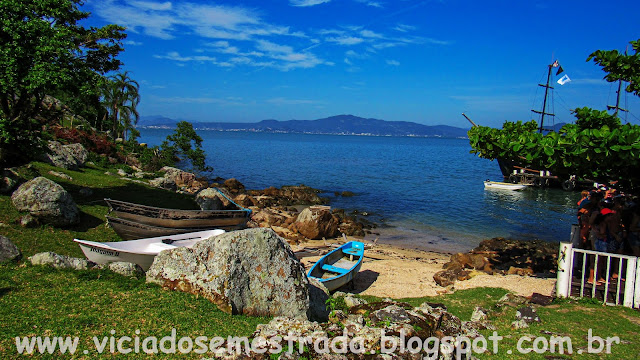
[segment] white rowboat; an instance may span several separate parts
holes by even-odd
[[[501,182],[495,182],[486,180],[484,184],[485,189],[490,189],[511,190],[521,190],[526,188],[531,185],[525,184],[517,184]]]
[[[140,265],[143,270],[147,271],[152,264],[156,255],[164,250],[173,249],[180,247],[191,247],[202,240],[225,233],[225,230],[215,229],[174,235],[162,236],[128,241],[112,242],[96,242],[78,239],[74,239],[80,246],[87,259],[98,264],[121,261],[134,263]]]

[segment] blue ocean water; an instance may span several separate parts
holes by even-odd
[[[570,227],[575,218],[575,205],[579,197],[579,193],[570,193],[557,189],[530,189],[519,191],[484,190],[483,180],[501,181],[502,177],[496,162],[481,159],[470,153],[469,142],[463,139],[285,134],[238,132],[199,131],[207,157],[208,164],[214,168],[212,176],[226,178],[235,177],[250,189],[262,189],[270,186],[297,185],[302,184],[325,191],[331,206],[348,210],[366,211],[372,220],[384,225],[366,238],[413,248],[446,251],[467,251],[484,239],[498,236],[517,239],[540,239],[548,241],[565,241],[569,239]],[[160,129],[142,129],[139,141],[158,146],[171,131]],[[356,193],[354,197],[335,196],[334,192],[348,191]]]

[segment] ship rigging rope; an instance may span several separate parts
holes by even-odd
[[[566,101],[560,94],[557,94],[556,96],[558,100],[558,101],[563,108],[564,110],[568,110],[569,111],[573,110]]]

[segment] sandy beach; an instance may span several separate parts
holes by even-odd
[[[452,290],[437,285],[433,279],[433,275],[442,269],[443,264],[449,262],[450,254],[416,250],[410,250],[379,243],[373,247],[366,250],[362,267],[355,281],[355,288],[352,290],[347,287],[344,291],[365,295],[383,297],[400,298],[434,296],[456,290],[480,287],[494,287],[503,288],[519,295],[528,296],[535,292],[545,295],[551,295],[554,290],[555,282],[555,277],[549,278],[530,277],[515,275],[494,275],[480,274],[468,280],[456,282]],[[293,250],[318,248],[324,246],[324,241],[311,241],[293,246]],[[300,259],[307,270],[322,256],[310,256]],[[327,243],[337,243],[337,241],[327,241]]]

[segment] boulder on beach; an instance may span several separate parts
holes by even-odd
[[[182,190],[188,193],[195,193],[201,190],[207,186],[206,182],[198,180],[195,174],[178,169],[178,168],[166,166],[160,169],[160,171],[165,173],[163,177],[156,178],[150,181],[150,185],[160,188],[166,189],[171,191]]]
[[[339,235],[338,230],[339,220],[333,216],[329,207],[327,206],[312,206],[301,211],[294,224],[296,230],[305,237],[311,239],[331,238]]]
[[[274,187],[270,187],[263,190],[251,190],[247,193],[251,195],[257,200],[257,206],[261,208],[273,206],[309,205],[318,205],[325,204],[328,200],[317,196],[321,191],[304,185],[300,185],[298,186],[284,186],[280,189]]]
[[[386,349],[404,347],[409,348],[415,339],[427,340],[440,339],[444,341],[445,337],[461,338],[466,337],[472,339],[480,337],[479,330],[496,329],[486,318],[479,321],[462,321],[454,315],[448,312],[444,305],[424,303],[418,307],[413,307],[409,304],[392,301],[383,301],[374,303],[351,306],[332,312],[328,323],[324,324],[282,317],[275,317],[267,324],[259,324],[251,338],[273,339],[282,349],[289,338],[294,340],[303,339],[312,343],[321,343],[319,339],[326,339],[325,344],[338,344],[347,339],[358,339],[357,344],[360,354],[379,354],[363,357],[374,359],[421,359],[431,358],[446,359],[465,358],[465,354],[470,354],[458,348],[443,346],[413,346],[411,353],[405,350],[403,356],[391,356],[383,357],[379,355],[381,345],[384,341]],[[320,359],[340,359],[363,358],[355,356],[346,357],[341,349],[342,345],[332,346],[309,346],[305,348],[307,358]],[[260,354],[249,352],[247,358],[260,358]]]
[[[253,197],[249,195],[245,194],[239,194],[233,199],[235,203],[241,206],[246,208],[258,205],[258,201]]]
[[[28,258],[32,265],[38,265],[51,266],[57,268],[64,269],[87,270],[93,267],[96,264],[85,259],[77,258],[72,257],[64,255],[60,255],[53,252],[41,252],[43,253],[38,253]]]
[[[318,280],[314,278],[309,278],[309,308],[307,312],[307,319],[314,321],[319,321],[323,322],[328,321],[328,317],[329,313],[326,302],[331,296],[329,290]]]
[[[177,190],[177,186],[175,182],[168,178],[164,177],[160,177],[152,179],[148,182],[151,186],[163,189],[172,191],[176,191]]]
[[[229,313],[256,316],[286,316],[306,319],[309,308],[309,281],[306,276],[302,265],[296,258],[287,242],[269,229],[248,229],[230,232],[201,241],[191,248],[180,248],[164,251],[157,255],[147,274],[147,282],[155,283],[167,288],[196,294],[204,297],[215,303],[221,310]]]
[[[202,210],[218,210],[231,209],[236,208],[231,202],[226,196],[222,194],[220,190],[213,188],[208,188],[199,192],[196,196],[196,202]]]
[[[483,241],[475,248],[468,253],[458,253],[452,255],[449,262],[443,265],[444,269],[433,276],[436,283],[442,286],[449,286],[457,280],[466,280],[481,272],[491,275],[495,273],[509,275],[531,276],[542,273],[550,274],[556,270],[557,244],[537,240],[531,241],[512,240],[501,238],[491,238]]]
[[[223,186],[227,189],[232,193],[236,194],[245,190],[245,187],[241,182],[234,178],[230,178],[230,179],[225,180]]]
[[[63,145],[59,142],[55,141],[49,141],[48,146],[48,152],[44,154],[42,160],[51,164],[65,169],[76,170],[81,167],[83,167],[88,157],[88,152],[83,145],[77,143],[73,144]]]
[[[20,181],[20,177],[17,172],[11,169],[5,169],[0,172],[0,194],[8,194],[12,192],[16,188]]]
[[[11,261],[20,259],[22,254],[15,244],[8,238],[4,236],[0,235],[0,262]]]
[[[76,224],[79,220],[79,212],[78,208],[70,194],[60,185],[44,177],[37,177],[21,185],[12,195],[12,202],[18,211],[26,211],[40,222],[62,227]]]

